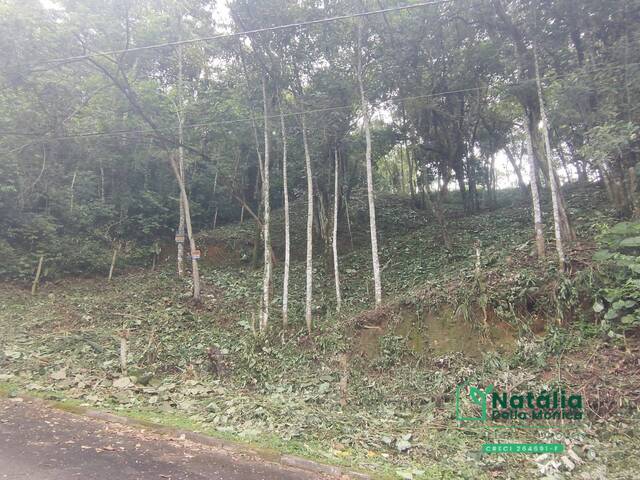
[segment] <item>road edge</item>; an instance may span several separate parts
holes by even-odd
[[[154,432],[169,436],[180,437],[195,443],[234,453],[241,454],[282,466],[335,477],[344,480],[374,480],[375,477],[368,474],[340,466],[322,463],[303,457],[270,450],[251,447],[245,444],[208,435],[181,428],[167,426],[149,421],[75,405],[71,405],[60,399],[53,400],[21,394],[17,395],[24,400],[42,403],[51,408],[75,415],[82,416],[105,422],[114,423],[153,430]],[[12,399],[10,395],[0,389],[0,398]]]

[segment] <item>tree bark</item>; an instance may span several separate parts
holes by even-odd
[[[336,311],[339,313],[341,309],[341,298],[340,281],[338,257],[338,248],[337,244],[338,236],[338,226],[339,194],[339,165],[338,150],[336,146],[334,153],[334,158],[335,162],[334,169],[334,195],[333,218],[332,246],[333,254],[333,264],[336,295]]]
[[[306,123],[306,115],[303,110],[301,115],[303,143],[304,149],[306,173],[307,185],[307,221],[306,232],[307,236],[306,251],[306,286],[305,309],[305,319],[308,332],[311,335],[312,325],[313,267],[313,215],[314,211],[313,202],[313,179],[310,154],[308,143]]]
[[[282,158],[284,213],[285,241],[284,275],[283,280],[282,315],[283,328],[286,329],[288,325],[288,295],[289,281],[290,259],[290,228],[289,205],[287,161],[287,140],[286,127],[281,104],[280,107],[280,117],[282,141]]]
[[[264,259],[263,290],[262,308],[260,324],[260,331],[264,332],[268,326],[270,298],[272,267],[271,258],[270,221],[270,140],[268,118],[268,108],[266,78],[263,75],[262,84],[263,103],[264,113],[264,154],[263,177],[262,187],[264,211],[263,224]]]
[[[193,297],[195,302],[200,303],[201,299],[200,288],[200,281],[198,265],[198,258],[196,258],[196,247],[193,235],[190,212],[189,203],[183,179],[179,172],[179,168],[174,158],[171,155],[170,162],[179,186],[181,197],[183,201],[186,228],[189,240],[192,262]]]
[[[185,182],[184,169],[184,150],[183,146],[184,140],[183,126],[184,122],[183,111],[183,97],[182,93],[183,83],[183,67],[182,46],[178,45],[178,71],[177,94],[177,103],[178,135],[179,139],[178,154],[178,170],[183,183]],[[184,277],[184,245],[185,223],[184,202],[182,196],[180,196],[179,203],[179,222],[177,232],[177,268],[179,277]]]
[[[536,162],[534,157],[531,137],[529,129],[525,126],[527,157],[529,163],[530,177],[530,184],[534,221],[534,225],[536,248],[537,254],[540,259],[545,257],[545,243],[543,230],[542,217],[539,192],[538,187]]]
[[[537,52],[534,44],[533,48],[535,71],[536,84],[542,124],[543,136],[549,174],[549,181],[551,193],[554,219],[554,228],[557,254],[560,268],[564,270],[566,261],[564,250],[564,239],[563,230],[568,231],[569,226],[563,227],[563,215],[566,219],[566,212],[562,213],[561,210],[565,210],[560,199],[559,186],[553,162],[548,130],[548,123],[544,103],[541,84]]]
[[[372,145],[369,121],[369,113],[364,91],[362,57],[362,25],[359,21],[358,28],[357,76],[360,94],[361,106],[363,113],[363,121],[366,143],[365,157],[366,165],[367,187],[367,192],[369,211],[369,216],[372,258],[374,289],[374,293],[376,306],[382,304],[382,295],[381,278],[378,251],[375,207],[373,177],[372,166]]]

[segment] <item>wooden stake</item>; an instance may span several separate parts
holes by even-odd
[[[120,244],[119,243],[117,243],[114,249],[111,263],[108,278],[108,282],[111,282],[114,269],[117,257],[117,254],[120,248]]]
[[[41,255],[39,259],[38,265],[35,278],[32,285],[31,294],[32,296],[36,294],[38,287],[44,259],[44,255]]]

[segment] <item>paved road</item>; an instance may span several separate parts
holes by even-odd
[[[136,428],[87,418],[50,408],[41,402],[16,399],[0,399],[0,479],[25,480],[144,480],[152,479],[189,480],[316,480],[320,477],[301,471],[286,469],[243,456]]]

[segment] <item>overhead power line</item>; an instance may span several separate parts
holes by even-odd
[[[34,141],[34,143],[44,143],[82,138],[110,137],[124,135],[154,135],[159,132],[151,129],[123,129],[125,130],[80,132],[75,134],[46,138],[45,133],[7,131],[0,131],[0,135],[31,137],[45,137]],[[503,92],[512,87],[520,86],[535,82],[535,78],[522,81],[492,86],[474,87],[438,92],[429,94],[396,98],[391,98],[387,101],[403,102],[438,97],[460,93],[465,93],[488,90]],[[255,120],[255,117],[246,117],[242,118],[207,122],[185,124],[183,128],[195,128],[228,125],[240,123],[249,123]],[[333,106],[304,110],[305,114],[321,113],[330,111],[354,108],[352,104]],[[640,61],[621,65],[613,65],[591,68],[589,72],[604,71],[640,65]],[[294,117],[302,114],[302,112],[285,112],[284,117]],[[554,79],[567,77],[576,72],[571,72],[563,75],[555,75]],[[277,119],[281,117],[279,113],[266,117],[270,119]],[[169,133],[174,128],[159,128],[164,133]]]
[[[434,0],[432,1],[419,3],[408,5],[404,5],[371,11],[333,16],[319,19],[242,31],[195,38],[128,48],[97,52],[74,56],[39,61],[38,64],[45,65],[55,63],[70,63],[98,57],[105,56],[137,52],[162,48],[205,42],[228,38],[247,36],[263,32],[272,32],[301,27],[316,25],[353,18],[364,17],[393,12],[421,8],[441,4],[452,3],[456,0]]]

